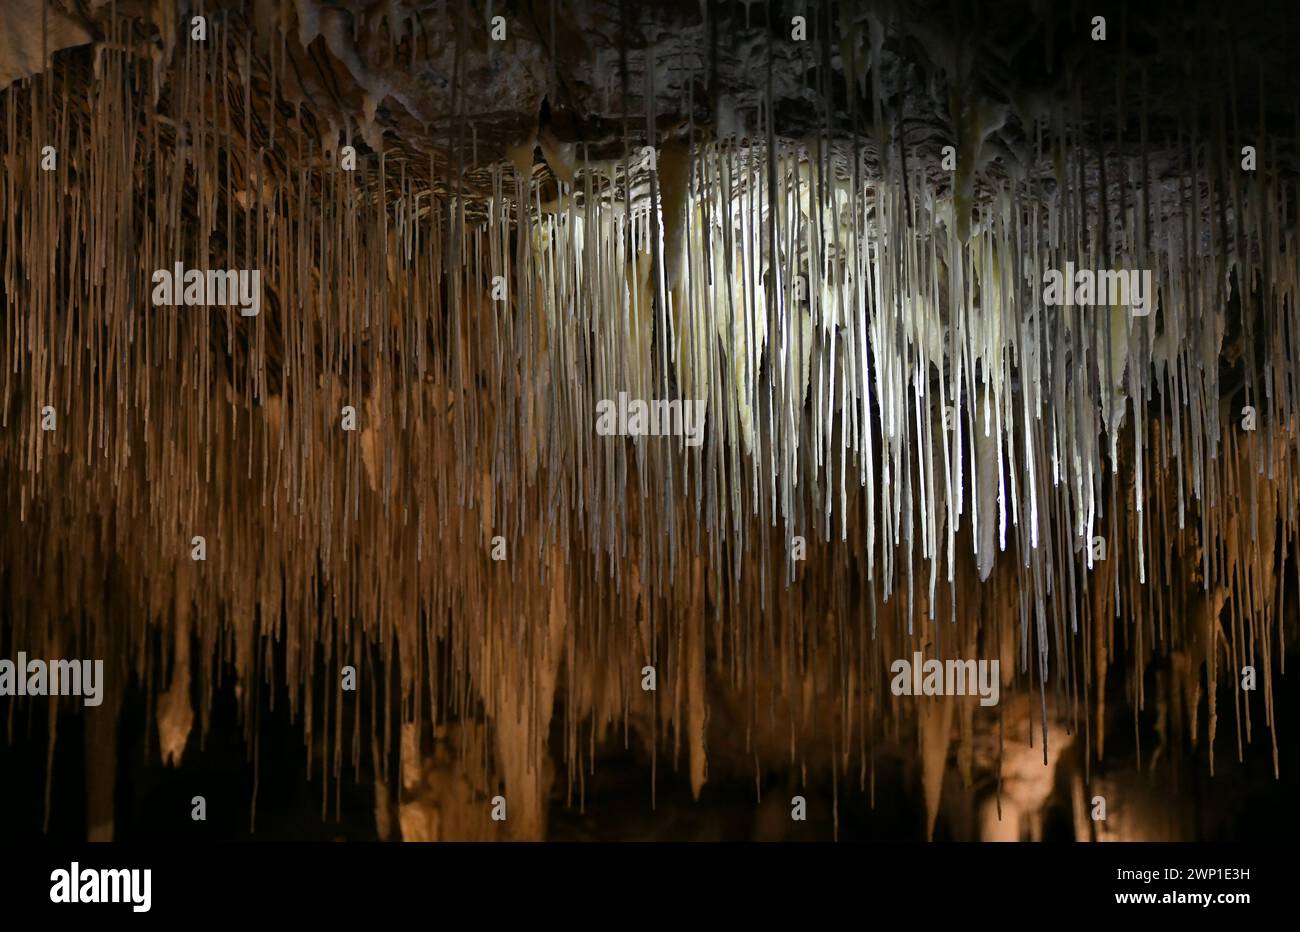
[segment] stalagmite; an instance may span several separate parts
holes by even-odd
[[[193,710],[191,702],[191,666],[190,649],[191,633],[188,620],[189,605],[181,606],[178,601],[177,610],[171,684],[166,692],[159,697],[156,714],[160,749],[164,764],[180,765],[193,723]]]

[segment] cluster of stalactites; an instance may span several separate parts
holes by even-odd
[[[1240,738],[1251,722],[1238,671],[1257,666],[1268,717],[1283,620],[1278,579],[1296,532],[1297,251],[1285,208],[1296,192],[1278,173],[1159,185],[1134,175],[1104,200],[1075,184],[1088,176],[1089,153],[1065,150],[1054,184],[989,179],[982,199],[957,204],[923,165],[875,169],[851,146],[822,145],[823,161],[793,143],[680,142],[660,149],[654,168],[581,164],[549,194],[507,165],[494,170],[493,195],[469,223],[464,202],[431,197],[399,163],[372,155],[349,174],[294,127],[280,127],[273,151],[240,110],[242,95],[187,71],[172,86],[172,116],[161,118],[135,65],[106,49],[98,82],[0,94],[3,405],[7,567],[8,620],[0,646],[107,652],[118,671],[156,692],[164,750],[178,756],[189,733],[190,644],[209,698],[232,668],[252,732],[257,698],[286,685],[294,714],[325,732],[338,768],[346,709],[331,672],[348,663],[384,682],[369,714],[399,702],[402,719],[430,724],[486,714],[496,731],[488,768],[542,800],[549,716],[563,703],[570,786],[596,736],[632,721],[651,744],[686,745],[695,790],[705,781],[711,688],[720,688],[770,757],[818,747],[827,766],[865,774],[874,741],[896,738],[917,707],[888,693],[888,665],[917,644],[953,657],[1005,653],[1007,683],[1082,709],[1101,748],[1107,668],[1120,655],[1138,694],[1149,662],[1182,656],[1178,690],[1199,689],[1201,667],[1232,688]],[[153,307],[151,274],[180,262],[186,268],[259,269],[265,295],[255,318],[226,307]],[[608,436],[597,430],[598,407],[619,399],[703,402],[704,436]],[[1045,304],[1051,271],[1150,271],[1145,315],[1127,291],[1104,303]],[[772,693],[790,727],[752,721],[757,693]],[[661,690],[643,690],[644,666],[656,666]],[[58,149],[58,169],[42,170],[44,145]]]

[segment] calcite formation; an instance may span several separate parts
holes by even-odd
[[[50,704],[49,716],[83,715],[89,734],[115,734],[122,693],[147,693],[156,754],[178,767],[205,731],[216,692],[235,690],[252,755],[260,709],[288,702],[327,800],[339,780],[372,780],[383,838],[546,838],[552,805],[583,806],[586,779],[608,747],[648,756],[647,806],[662,768],[678,769],[698,799],[719,775],[785,773],[793,786],[873,795],[878,754],[911,759],[931,834],[952,787],[981,787],[974,836],[1041,837],[1041,811],[1067,758],[1080,835],[1106,779],[1097,769],[1116,730],[1156,722],[1162,748],[1201,748],[1208,768],[1262,753],[1281,775],[1274,702],[1294,624],[1300,335],[1294,65],[1277,22],[1225,32],[1211,3],[1179,29],[1137,8],[1110,16],[1107,33],[1055,5],[1005,3],[982,21],[957,4],[539,3],[64,1],[0,12],[0,456],[1,654],[106,658],[109,698],[97,709]],[[891,693],[890,664],[918,652],[940,661],[999,660],[1001,701]],[[152,302],[156,271],[176,268],[256,273],[258,314],[227,302]],[[619,399],[700,404],[702,437],[597,431],[599,411]],[[1069,267],[1148,285],[1056,304],[1044,290]],[[1133,791],[1106,833],[1178,834]],[[112,794],[98,790],[91,835],[112,835]],[[85,754],[112,781],[112,741]],[[1196,59],[1210,69],[1178,78],[1177,63]]]

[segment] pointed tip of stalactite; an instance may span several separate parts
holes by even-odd
[[[926,839],[932,841],[939,812],[951,738],[954,707],[952,699],[945,697],[925,700],[918,717],[922,780],[926,817]]]
[[[538,142],[548,166],[556,177],[565,184],[572,185],[576,178],[576,145],[571,142],[561,142],[548,129],[542,129],[538,136]]]
[[[1280,652],[1276,565],[1296,544],[1295,398],[1276,389],[1300,363],[1289,331],[1297,268],[1266,213],[1285,193],[1277,179],[1233,180],[1219,195],[1240,208],[1233,278],[1160,202],[1143,217],[1101,218],[1094,194],[1071,187],[1093,155],[1069,149],[1051,188],[1027,177],[982,185],[986,142],[1007,114],[974,108],[953,187],[890,163],[878,178],[836,168],[866,164],[867,151],[827,139],[828,163],[813,165],[807,147],[668,139],[658,148],[654,210],[642,166],[583,168],[574,146],[537,127],[507,153],[517,181],[493,169],[493,209],[457,227],[470,208],[399,160],[352,174],[320,160],[304,126],[269,139],[271,112],[241,120],[243,87],[210,98],[178,93],[174,126],[215,120],[231,134],[185,152],[130,97],[84,106],[123,87],[141,64],[105,48],[105,79],[39,115],[10,94],[0,140],[18,165],[38,166],[47,130],[56,128],[79,180],[50,198],[35,167],[5,178],[8,225],[49,249],[13,248],[3,294],[11,350],[0,387],[11,438],[1,450],[8,503],[28,521],[58,507],[62,531],[0,539],[15,566],[33,549],[82,585],[12,579],[9,612],[39,639],[99,594],[176,634],[159,639],[99,616],[87,626],[155,689],[159,755],[174,766],[223,681],[251,703],[264,673],[333,760],[343,728],[330,665],[365,644],[400,681],[390,696],[437,696],[436,716],[491,723],[472,777],[453,785],[422,771],[407,790],[465,797],[504,783],[518,833],[544,833],[552,716],[560,693],[570,735],[633,714],[643,743],[685,740],[692,795],[698,799],[730,736],[710,716],[724,706],[788,716],[791,741],[816,746],[820,728],[858,728],[861,747],[885,725],[839,711],[824,724],[802,693],[868,695],[885,687],[871,651],[906,658],[952,616],[966,645],[998,629],[1009,691],[1090,662],[1096,758],[1106,747],[1106,680],[1135,677],[1211,632],[1176,687],[1201,674],[1240,685],[1241,643],[1264,678]],[[258,268],[266,284],[262,315],[149,302],[155,269]],[[1139,231],[1162,249],[1143,316],[1114,301],[1045,306],[1045,275],[1064,269],[1140,271]],[[900,698],[893,708],[915,729],[929,838],[935,833],[952,735],[948,700]],[[1148,624],[1157,610],[1169,640],[1122,655],[1113,626]],[[1194,622],[1151,595],[1205,584],[1213,593]],[[1242,304],[1258,339],[1225,349],[1220,307]],[[429,736],[403,723],[403,766],[423,767]],[[1219,355],[1242,355],[1245,387],[1231,394],[1219,381]],[[532,167],[537,146],[558,184],[548,211]],[[1002,594],[992,610],[968,615],[960,608],[977,585]],[[45,425],[48,393],[66,387],[55,429]],[[642,664],[655,665],[663,697],[639,687]],[[1194,187],[1196,217],[1217,215],[1206,188]],[[755,756],[779,761],[789,745],[771,736]],[[593,752],[567,741],[569,774]],[[1102,256],[1094,231],[1108,222],[1113,254]],[[190,702],[191,674],[207,686],[200,710]],[[1215,742],[1217,704],[1196,730]],[[190,541],[202,534],[211,555],[194,561]],[[426,809],[394,800],[423,829]],[[284,664],[267,664],[266,644],[285,650]],[[68,321],[89,331],[69,343]]]
[[[537,142],[535,134],[520,142],[507,146],[506,153],[506,160],[513,166],[518,177],[526,184],[530,182],[532,175],[532,170]]]

